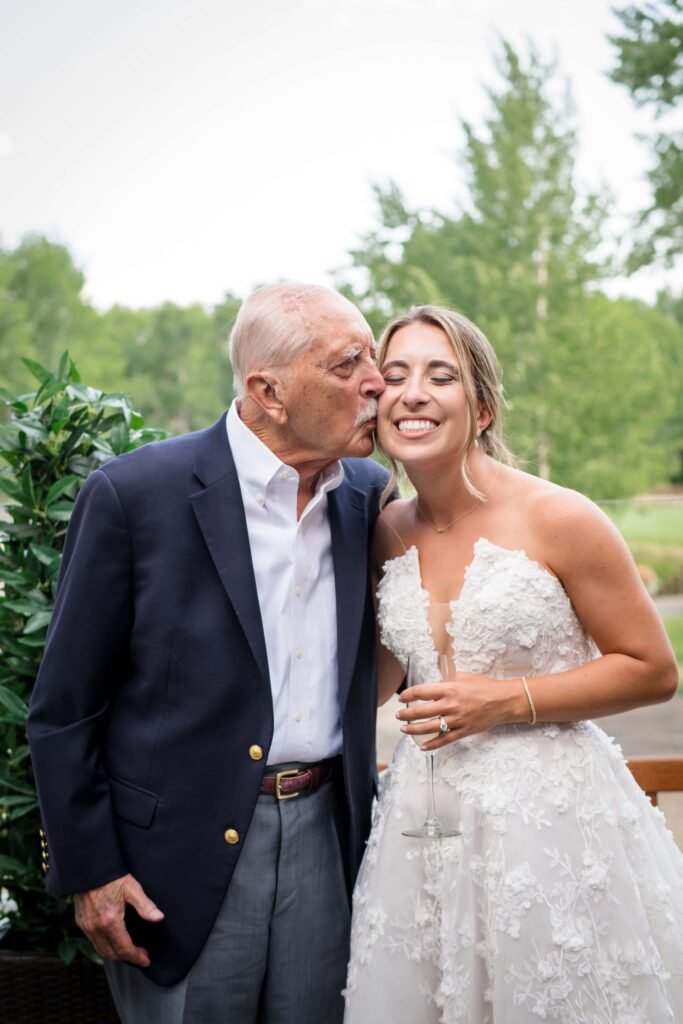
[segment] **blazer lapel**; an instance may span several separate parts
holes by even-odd
[[[337,634],[339,702],[342,718],[356,660],[359,637],[365,606],[367,579],[367,513],[363,494],[345,482],[328,495],[328,504],[335,579]]]
[[[240,486],[228,440],[224,416],[206,432],[199,445],[193,474],[205,487],[190,496],[194,512],[214,564],[244,632],[265,683],[269,685],[269,674],[264,634],[250,549],[250,545]]]

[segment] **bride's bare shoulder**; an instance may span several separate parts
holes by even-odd
[[[376,522],[373,535],[371,549],[371,558],[373,565],[376,569],[381,569],[385,562],[399,555],[403,554],[409,545],[415,517],[414,506],[414,499],[396,499],[384,507]]]
[[[526,517],[538,542],[546,551],[548,563],[559,566],[564,563],[580,561],[587,557],[595,557],[599,550],[624,551],[625,545],[619,533],[603,510],[589,498],[577,491],[524,473],[519,481],[521,502]]]

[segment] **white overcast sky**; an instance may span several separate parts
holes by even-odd
[[[573,87],[581,145],[578,164],[580,182],[592,187],[607,183],[623,216],[637,209],[648,195],[643,179],[649,154],[633,133],[653,130],[649,113],[636,111],[625,90],[605,78],[613,56],[605,35],[619,27],[607,1],[581,0],[244,0],[0,0],[0,239],[13,246],[26,231],[42,232],[68,245],[87,277],[87,295],[98,305],[217,302],[227,290],[243,295],[255,284],[281,277],[330,283],[329,271],[348,263],[347,251],[374,221],[370,182],[395,178],[411,204],[452,210],[463,181],[454,158],[461,143],[460,117],[479,123],[486,110],[485,84],[497,82],[491,53],[500,34],[522,48],[531,38],[546,56],[557,55]],[[652,298],[665,276],[648,270],[610,290]]]

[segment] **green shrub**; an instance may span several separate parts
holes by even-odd
[[[61,554],[69,518],[79,490],[90,471],[115,456],[164,435],[159,431],[144,429],[143,422],[124,395],[104,393],[82,384],[75,366],[65,352],[55,374],[29,359],[23,361],[40,384],[36,392],[20,396],[0,391],[8,416],[0,425],[0,486],[5,503],[0,505],[0,875],[6,904],[18,903],[18,911],[6,914],[0,936],[5,933],[4,944],[13,948],[58,952],[67,963],[80,953],[94,958],[94,953],[75,925],[69,902],[55,900],[44,892],[41,864],[40,817],[25,734],[26,708],[37,673],[54,602]]]

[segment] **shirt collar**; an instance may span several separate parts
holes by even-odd
[[[241,420],[238,409],[238,400],[233,400],[226,417],[227,435],[240,481],[246,486],[261,505],[269,488],[274,482],[294,480],[298,482],[298,472],[280,460]],[[340,486],[344,479],[344,468],[341,460],[337,460],[321,471],[314,490],[316,495],[320,492],[326,493]]]

